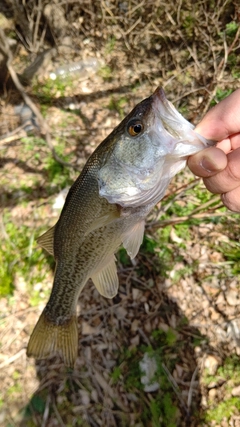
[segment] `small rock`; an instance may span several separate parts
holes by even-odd
[[[214,387],[213,389],[210,389],[208,393],[209,400],[210,400],[212,401],[216,399],[217,391]]]
[[[240,396],[240,385],[235,387],[234,387],[231,392],[232,396],[236,397]]]
[[[131,330],[132,332],[136,332],[138,330],[139,326],[139,321],[138,319],[134,319],[132,323],[131,324]]]
[[[128,313],[126,309],[125,308],[120,306],[121,307],[117,307],[115,311],[115,313],[118,319],[121,319],[126,318]]]
[[[207,355],[206,360],[205,358],[204,365],[205,369],[207,369],[209,373],[209,375],[215,375],[217,371],[219,364],[220,366],[221,360],[219,358],[213,355]]]
[[[84,320],[82,323],[82,335],[92,335],[98,333],[99,333],[99,329],[94,327],[93,327],[86,322]]]
[[[160,321],[158,327],[158,328],[166,333],[169,329],[169,325],[168,325],[165,323]]]
[[[88,392],[85,390],[79,390],[79,393],[81,397],[82,403],[84,405],[89,405],[90,401],[90,397]]]
[[[135,348],[136,347],[139,345],[140,339],[139,335],[137,335],[130,340],[131,344],[131,347]]]
[[[139,299],[140,299],[140,298],[142,295],[142,291],[140,291],[140,290],[136,288],[132,288],[132,296],[134,301],[135,299],[135,301]]]
[[[226,295],[226,299],[229,305],[231,306],[235,306],[239,304],[240,302],[239,298],[238,297],[239,293],[235,290],[230,290]]]
[[[26,292],[27,288],[27,284],[24,278],[21,276],[16,275],[14,285],[15,283],[15,286],[16,290],[20,292],[22,294],[24,294]]]

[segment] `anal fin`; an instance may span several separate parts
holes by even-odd
[[[55,226],[54,226],[51,228],[38,238],[37,239],[38,244],[48,252],[49,254],[54,255],[54,234]]]
[[[135,223],[127,232],[123,234],[122,238],[122,242],[124,247],[127,251],[128,255],[133,259],[137,254],[139,250],[141,244],[142,244],[145,226],[145,222],[143,219],[142,221]]]
[[[97,289],[100,294],[107,298],[113,299],[112,298],[116,295],[118,291],[119,283],[115,261],[115,256],[113,255],[106,264],[104,264],[103,268],[99,270],[98,271],[98,272],[91,276],[93,282]]]

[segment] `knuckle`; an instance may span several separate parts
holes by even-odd
[[[228,172],[231,179],[235,181],[239,181],[240,184],[240,171],[239,164],[237,164],[234,162],[229,162],[228,168]]]
[[[218,194],[222,193],[221,187],[220,189],[217,181],[216,183],[216,177],[214,176],[212,177],[204,178],[203,181],[208,191],[209,191],[214,194]]]
[[[234,190],[228,193],[225,193],[221,195],[222,202],[223,202],[226,207],[230,210],[234,212],[240,212],[240,188],[236,189],[238,190]]]

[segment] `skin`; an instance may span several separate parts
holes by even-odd
[[[204,117],[195,129],[198,133],[209,139],[217,141],[216,147],[210,147],[188,158],[188,165],[192,172],[196,175],[203,178],[204,184],[209,191],[215,194],[221,194],[221,198],[225,206],[232,211],[236,212],[240,212],[240,89],[238,89],[210,110]]]

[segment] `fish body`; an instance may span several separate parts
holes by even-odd
[[[111,299],[118,293],[118,278],[114,255],[120,246],[124,246],[131,258],[135,257],[142,242],[146,217],[156,203],[161,200],[172,177],[185,166],[187,157],[212,144],[194,131],[192,125],[182,117],[166,98],[163,90],[159,87],[153,95],[139,103],[132,111],[97,148],[87,162],[81,173],[70,189],[59,219],[55,226],[38,239],[39,243],[55,257],[56,265],[53,287],[49,300],[34,329],[28,344],[27,355],[42,359],[56,351],[60,353],[67,366],[73,366],[77,356],[78,342],[76,307],[79,296],[88,279],[92,279],[100,294]]]

